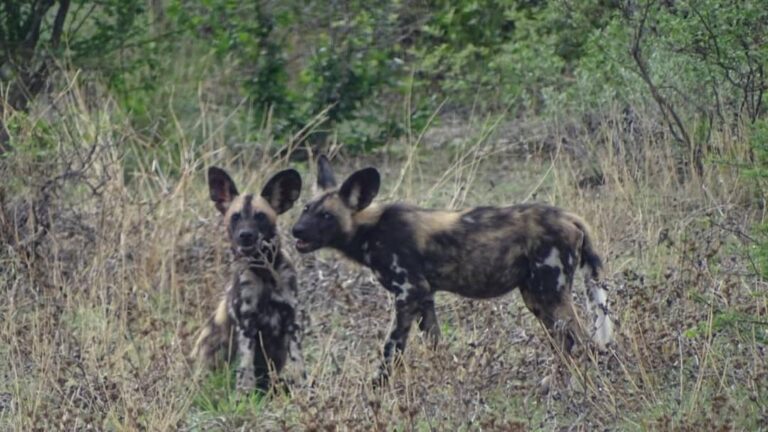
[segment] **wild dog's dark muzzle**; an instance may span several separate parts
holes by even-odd
[[[306,236],[307,230],[305,225],[301,223],[297,223],[292,229],[292,233],[295,238],[300,239],[304,238]]]
[[[320,246],[317,242],[310,239],[310,229],[303,223],[300,221],[292,228],[292,233],[296,241],[295,245],[298,252],[303,253],[308,253],[313,251],[319,248]]]
[[[256,250],[262,248],[262,243],[266,240],[261,232],[247,227],[242,227],[235,232],[233,236],[233,242],[239,252],[245,255],[248,255],[252,253]]]
[[[244,231],[246,230],[238,232],[237,241],[239,245],[248,247],[254,245],[256,241],[257,237],[255,233],[251,231]]]

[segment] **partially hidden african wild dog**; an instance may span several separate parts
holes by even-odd
[[[608,315],[605,290],[597,284],[602,263],[595,251],[586,223],[576,215],[552,206],[541,204],[524,204],[505,207],[479,207],[458,211],[430,210],[403,204],[371,204],[380,187],[380,175],[375,168],[366,168],[353,173],[338,187],[328,160],[322,155],[318,162],[317,187],[322,192],[308,203],[293,229],[297,250],[305,254],[326,246],[338,250],[353,260],[371,268],[379,281],[395,298],[395,309],[390,332],[383,351],[384,359],[377,380],[387,378],[394,353],[403,351],[413,320],[420,317],[419,327],[436,344],[440,336],[433,298],[435,291],[442,290],[477,299],[493,298],[519,288],[526,306],[544,325],[558,345],[567,352],[583,334],[572,308],[571,289],[577,267],[587,269],[586,282],[590,306],[597,318],[590,335],[599,348],[611,342],[612,323]]]
[[[223,356],[225,361],[231,361],[237,352],[239,359],[236,382],[237,389],[246,392],[256,389],[267,390],[273,382],[271,372],[278,373],[287,365],[291,365],[292,379],[301,379],[304,371],[300,342],[302,334],[300,310],[297,303],[297,280],[295,270],[286,255],[281,251],[276,222],[276,217],[291,208],[300,195],[301,179],[297,171],[290,169],[275,174],[265,185],[260,195],[246,194],[240,195],[232,179],[223,169],[212,167],[207,171],[210,196],[216,207],[223,215],[234,256],[231,279],[224,297],[198,338],[192,356],[211,366]]]

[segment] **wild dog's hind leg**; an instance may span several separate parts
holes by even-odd
[[[227,300],[222,298],[214,314],[210,317],[205,326],[200,332],[190,356],[191,359],[199,362],[209,368],[214,368],[219,366],[223,363],[229,363],[234,357],[237,350],[237,341],[232,320],[227,311]]]

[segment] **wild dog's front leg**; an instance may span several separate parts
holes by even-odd
[[[380,266],[381,271],[376,272],[380,281],[384,287],[395,295],[395,302],[394,313],[388,338],[383,348],[383,361],[373,383],[377,385],[383,383],[388,377],[391,370],[393,358],[404,351],[407,340],[413,320],[422,313],[422,302],[431,295],[428,283],[419,270],[415,263],[404,260],[396,254],[393,254],[391,263],[385,266]],[[426,302],[426,315],[428,320],[424,328],[429,329],[436,327],[436,319],[433,307],[429,308],[429,302]]]
[[[289,339],[288,344],[287,360],[285,376],[288,380],[288,385],[304,385],[307,381],[307,377],[301,345],[302,333],[299,323],[294,323],[289,327],[288,334]]]
[[[419,310],[419,303],[413,299],[408,299],[406,295],[398,295],[395,299],[395,306],[389,334],[383,350],[383,359],[376,376],[374,378],[374,385],[383,384],[388,378],[391,371],[393,359],[404,351],[405,347],[412,323],[416,316]]]
[[[284,376],[288,385],[305,385],[307,377],[301,344],[303,337],[303,329],[307,326],[308,316],[304,310],[298,306],[297,295],[298,291],[296,273],[292,266],[285,264],[279,271],[282,284],[278,285],[279,293],[275,295],[274,302],[284,305],[286,325],[286,335],[288,342]]]
[[[241,329],[238,329],[238,345],[239,363],[236,375],[236,388],[239,392],[248,393],[254,391],[257,385],[257,379],[254,364],[257,346],[255,340],[247,337]]]

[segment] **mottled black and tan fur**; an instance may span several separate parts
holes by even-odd
[[[383,378],[387,375],[393,354],[403,350],[414,319],[420,319],[419,327],[436,343],[439,338],[439,328],[434,305],[434,293],[440,290],[480,299],[494,298],[519,288],[526,306],[543,324],[560,346],[568,352],[583,333],[572,307],[571,290],[576,268],[585,268],[590,305],[598,318],[589,333],[598,346],[603,347],[611,341],[612,324],[608,315],[605,290],[597,284],[602,264],[595,250],[586,224],[576,215],[552,206],[541,204],[525,204],[506,207],[479,207],[458,211],[428,210],[404,204],[371,204],[381,185],[377,169],[368,168],[355,172],[338,187],[327,159],[321,155],[318,165],[318,186],[321,192],[306,205],[300,218],[293,228],[297,249],[304,254],[325,247],[337,249],[350,258],[370,268],[383,286],[395,296],[395,310],[390,332],[384,347]]]
[[[264,187],[260,195],[246,194],[240,195],[229,175],[219,168],[212,167],[207,171],[211,199],[222,214],[235,257],[232,265],[231,280],[226,289],[225,295],[199,336],[192,355],[207,365],[215,365],[222,356],[225,361],[231,361],[236,353],[239,358],[236,389],[246,392],[256,389],[266,390],[285,366],[292,366],[288,379],[302,379],[304,371],[301,349],[302,325],[301,313],[297,300],[297,280],[294,268],[286,255],[281,251],[276,222],[278,216],[291,208],[300,195],[301,178],[295,170],[284,170],[273,176]]]

